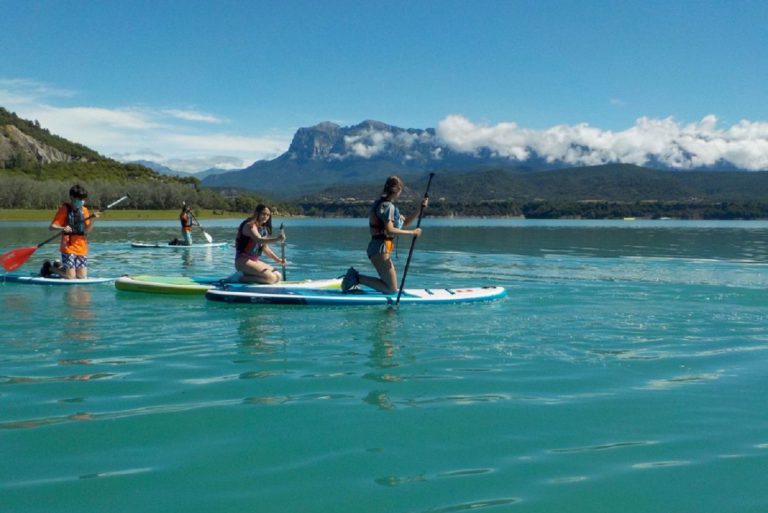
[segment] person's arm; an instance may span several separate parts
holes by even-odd
[[[400,235],[412,235],[418,237],[421,233],[421,228],[416,228],[412,230],[397,228],[394,223],[393,217],[397,212],[393,205],[388,213],[388,218],[385,224],[385,231],[389,236]],[[414,219],[418,216],[418,212],[415,216],[411,216],[404,221],[403,226],[407,226]]]
[[[84,223],[85,227],[85,231],[86,233],[90,232],[93,226],[93,220],[96,218],[100,217],[101,213],[99,211],[95,211],[92,213],[89,212],[89,215],[87,215],[86,214]]]
[[[286,240],[285,236],[283,232],[276,236],[264,237],[259,233],[257,224],[253,222],[250,226],[249,234],[253,239],[262,244],[276,243],[283,242]]]
[[[64,213],[60,207],[51,223],[49,227],[50,230],[54,230],[63,231],[64,233],[68,233],[72,231],[71,227],[66,224],[67,219],[65,210]]]
[[[286,264],[285,260],[279,257],[269,246],[265,244],[265,245],[262,246],[263,253],[270,257],[272,260],[279,264],[284,265]]]

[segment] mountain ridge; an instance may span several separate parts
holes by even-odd
[[[274,159],[257,161],[245,169],[203,178],[202,185],[208,187],[239,187],[258,190],[279,198],[292,199],[319,194],[331,188],[363,183],[377,184],[393,173],[412,179],[430,172],[452,174],[495,169],[513,170],[524,172],[578,169],[591,166],[570,164],[566,161],[541,155],[534,148],[526,147],[517,154],[504,155],[488,147],[475,147],[471,150],[461,149],[442,140],[434,129],[406,129],[369,119],[355,125],[345,127],[327,121],[297,130],[287,151]],[[722,160],[714,164],[693,169],[671,167],[663,162],[660,156],[646,155],[648,164],[639,167],[677,173],[698,171],[715,172],[739,172],[735,166]],[[581,155],[587,153],[590,148],[570,142],[573,153]],[[680,156],[693,160],[690,153],[678,148]],[[614,165],[622,162],[608,162],[601,165]]]

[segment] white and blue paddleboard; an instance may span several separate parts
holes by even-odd
[[[199,243],[194,243],[190,245],[163,243],[155,243],[131,242],[131,248],[156,249],[193,249],[202,248],[221,247],[229,245],[231,243],[225,242]]]
[[[0,276],[0,283],[5,282],[38,285],[84,285],[108,283],[113,281],[117,278],[95,277],[91,277],[83,279],[72,279],[48,277],[43,277],[38,274],[29,274],[25,275],[19,274],[5,274]]]
[[[227,302],[258,304],[302,305],[379,305],[396,304],[397,294],[388,295],[368,289],[358,289],[345,293],[339,288],[330,289],[290,288],[283,290],[249,290],[237,286],[231,287],[226,285],[220,288],[214,288],[206,292],[206,298],[213,300]],[[498,286],[481,287],[416,289],[404,289],[399,303],[446,304],[485,301],[500,299],[506,296],[506,289]]]

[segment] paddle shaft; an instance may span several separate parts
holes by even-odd
[[[64,234],[64,230],[60,230],[57,234],[42,242],[37,245],[37,249],[38,248],[50,242],[60,236],[60,235]],[[123,201],[129,198],[129,195],[126,195],[111,203],[104,208],[104,210],[107,210],[118,204]],[[85,219],[88,220],[95,218],[97,214],[91,214]]]
[[[285,243],[284,240],[281,244],[281,259],[283,263],[282,264],[282,276],[283,282],[287,280],[286,274],[285,255]],[[284,225],[285,224],[281,223],[280,227],[281,235],[284,231]]]
[[[404,288],[406,278],[412,257],[414,250],[416,241],[418,237],[414,236],[412,239],[406,263],[404,269],[395,305],[398,305]],[[424,199],[427,199],[432,180],[435,174],[436,173],[430,173],[428,181],[424,195]],[[419,228],[422,220],[424,210],[423,201],[420,207],[416,228]]]

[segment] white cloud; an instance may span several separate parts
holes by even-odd
[[[474,152],[487,148],[499,155],[523,160],[529,157],[532,151],[551,162],[560,161],[573,165],[594,165],[612,162],[631,163],[641,165],[647,164],[654,159],[672,168],[689,169],[715,165],[722,161],[746,170],[768,170],[768,122],[743,120],[731,127],[719,128],[716,116],[708,115],[697,123],[683,124],[671,118],[657,119],[641,117],[628,129],[616,132],[602,130],[585,124],[556,126],[543,130],[520,129],[515,123],[500,123],[492,126],[475,124],[461,115],[450,115],[437,124],[436,134],[444,143],[455,151]]]
[[[37,120],[53,133],[89,147],[103,154],[122,161],[137,160],[151,160],[175,169],[191,172],[200,171],[211,167],[244,168],[259,160],[273,158],[285,152],[290,142],[290,136],[269,135],[252,137],[225,133],[215,129],[205,130],[205,125],[222,125],[226,120],[216,115],[188,109],[179,109],[136,107],[105,108],[86,106],[61,107],[54,104],[64,96],[71,97],[75,94],[43,84],[26,80],[0,80],[0,105],[26,119]]]
[[[181,120],[201,122],[215,124],[220,124],[224,122],[221,118],[210,114],[189,110],[168,109],[163,111],[166,114],[170,116]]]

